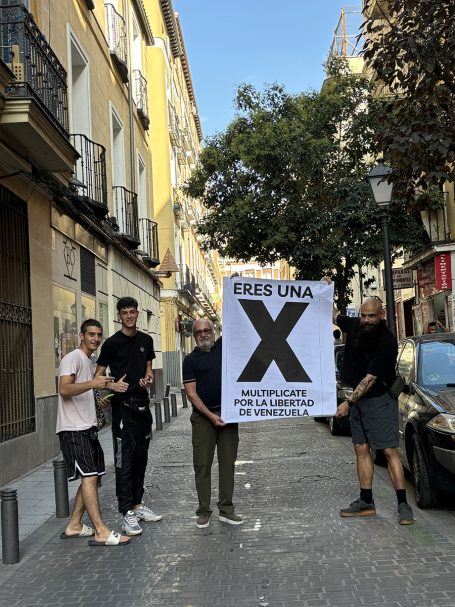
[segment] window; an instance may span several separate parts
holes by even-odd
[[[116,111],[111,107],[112,151],[112,162],[113,186],[126,186],[125,165],[124,133],[123,125]]]
[[[80,264],[81,286],[81,290],[86,293],[91,295],[96,296],[96,280],[95,255],[83,247],[80,247]]]
[[[141,33],[140,29],[136,15],[132,11],[132,40],[131,45],[132,67],[133,70],[138,70],[142,72],[142,62],[141,39]]]
[[[64,356],[79,346],[76,307],[76,293],[55,285],[53,287],[53,302],[54,336],[55,362],[57,373],[62,357]]]
[[[91,136],[90,100],[89,81],[89,72],[88,59],[76,40],[71,34],[70,41],[70,61],[71,69],[70,92],[71,128],[71,133],[86,135],[89,139]]]
[[[139,218],[148,218],[147,199],[146,169],[145,162],[138,153],[138,210]]]

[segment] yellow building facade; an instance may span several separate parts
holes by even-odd
[[[197,233],[197,222],[202,216],[203,211],[198,201],[189,198],[184,192],[183,188],[198,160],[202,138],[202,132],[189,65],[179,18],[170,0],[151,1],[147,0],[145,4],[150,15],[155,44],[148,49],[148,62],[154,75],[153,90],[150,100],[153,118],[150,125],[153,169],[154,205],[159,232],[160,249],[167,257],[160,267],[163,284],[161,292],[161,323],[164,377],[166,383],[176,386],[181,384],[181,368],[183,357],[192,349],[191,330],[192,322],[199,317],[209,317],[216,325],[220,323],[220,278],[215,254],[202,252]],[[170,276],[164,277],[167,270]]]
[[[165,384],[179,385],[182,356],[191,349],[191,322],[201,316],[220,322],[220,278],[215,255],[201,251],[196,225],[203,211],[197,201],[186,198],[182,189],[198,159],[202,134],[181,27],[170,0],[0,0],[0,263],[3,277],[0,283],[0,485],[55,455],[59,449],[55,431],[58,368],[61,358],[79,344],[79,327],[87,317],[101,320],[106,337],[119,329],[115,303],[122,296],[132,296],[139,302],[139,329],[151,335],[156,349],[154,397],[161,399]]]
[[[79,344],[79,327],[87,317],[101,320],[106,337],[119,329],[115,305],[120,296],[133,296],[139,301],[139,328],[153,337],[157,356],[154,363],[156,397],[161,399],[164,383],[161,326],[163,276],[172,275],[172,256],[181,249],[178,269],[191,267],[194,273],[201,258],[193,228],[174,214],[173,187],[180,187],[196,159],[196,148],[187,136],[190,129],[197,146],[202,136],[189,99],[191,121],[183,122],[182,146],[175,151],[176,166],[180,167],[182,152],[186,167],[173,178],[168,106],[161,108],[157,92],[166,94],[175,81],[188,98],[191,92],[188,65],[179,55],[178,70],[159,63],[161,23],[168,29],[166,2],[135,0],[58,0],[0,0],[0,261],[2,276],[0,283],[0,485],[55,455],[59,449],[55,431],[58,368],[61,358]],[[163,245],[158,246],[158,218],[163,221]],[[177,20],[174,34],[183,42]],[[180,235],[172,246],[171,233]],[[157,24],[156,40],[150,23]],[[159,266],[164,257],[168,269]],[[166,138],[168,145],[163,147],[160,138]],[[172,279],[170,286],[182,284]],[[189,206],[184,204],[185,219]],[[170,335],[177,341],[174,328]]]

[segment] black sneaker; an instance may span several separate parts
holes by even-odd
[[[403,502],[398,505],[398,517],[400,525],[409,525],[414,523],[414,517],[413,512],[411,506],[407,503]]]
[[[366,516],[373,516],[376,514],[376,510],[374,500],[370,503],[365,502],[359,498],[350,504],[349,507],[340,510],[340,517]]]
[[[227,523],[233,525],[242,525],[244,521],[243,522],[243,518],[238,515],[234,513],[220,513],[219,516],[219,521]]]
[[[209,527],[212,514],[211,511],[210,513],[206,513],[200,514],[197,518],[196,523],[195,523],[197,528],[205,528]]]

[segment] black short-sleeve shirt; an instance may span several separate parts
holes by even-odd
[[[343,383],[355,388],[367,374],[375,375],[377,379],[365,397],[381,396],[387,389],[384,382],[389,386],[393,383],[395,376],[395,368],[398,348],[396,339],[393,334],[388,328],[385,321],[381,321],[378,327],[378,331],[374,339],[370,341],[361,340],[360,328],[360,319],[356,317],[351,317],[339,315],[337,319],[337,324],[343,332],[347,334],[341,378]]]
[[[134,336],[127,336],[122,331],[118,331],[103,343],[97,363],[101,366],[110,368],[110,374],[118,381],[122,376],[126,374],[124,381],[129,384],[129,390],[122,396],[144,396],[145,389],[139,386],[139,380],[144,377],[146,370],[147,362],[152,361],[155,357],[153,339],[148,335],[138,330]]]
[[[183,362],[183,383],[189,383],[196,382],[196,392],[208,409],[214,410],[221,406],[221,387],[222,365],[222,341],[220,337],[209,352],[202,351],[197,347],[189,354],[185,358]]]

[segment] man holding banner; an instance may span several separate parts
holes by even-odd
[[[397,340],[385,323],[382,303],[377,297],[364,300],[359,316],[354,318],[341,315],[334,309],[333,320],[346,335],[346,341],[341,378],[343,383],[354,387],[352,394],[338,406],[337,416],[344,416],[350,412],[352,436],[357,462],[357,470],[360,487],[360,497],[339,512],[342,517],[365,516],[374,516],[376,511],[372,490],[374,468],[370,448],[383,450],[388,462],[389,475],[396,492],[398,507],[398,520],[400,525],[408,525],[414,522],[412,509],[407,502],[403,469],[397,450],[399,439],[399,427],[397,397],[391,389],[395,376],[395,368],[397,353]]]
[[[196,524],[197,528],[205,528],[209,526],[212,513],[210,506],[211,496],[211,470],[215,448],[217,452],[219,471],[219,520],[234,525],[242,525],[243,519],[234,512],[233,498],[234,482],[234,470],[239,439],[237,423],[226,424],[221,417],[221,388],[222,350],[221,337],[215,343],[213,325],[208,319],[198,319],[193,326],[193,335],[197,345],[191,354],[186,356],[183,363],[183,381],[187,395],[193,407],[191,418],[192,429],[193,463],[195,474],[195,481],[199,503]]]

